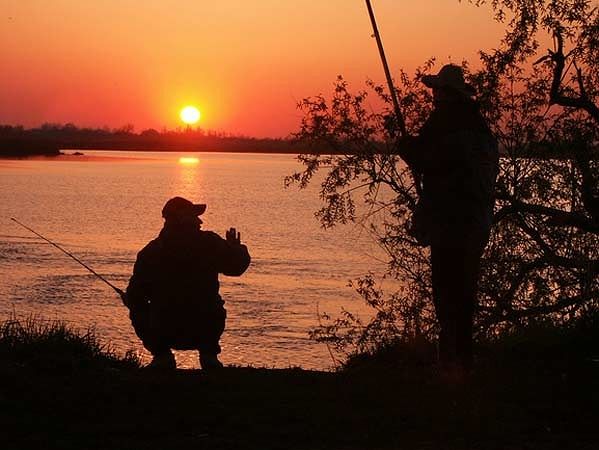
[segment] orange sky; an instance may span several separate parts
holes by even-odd
[[[285,136],[296,129],[300,119],[295,102],[306,96],[328,92],[336,76],[341,73],[355,86],[362,86],[367,77],[382,82],[384,78],[364,1],[360,0],[102,0],[0,0],[0,123],[37,126],[44,122],[72,122],[79,126],[118,127],[127,123],[135,124],[136,130],[180,126],[178,111],[187,104],[195,104],[202,112],[201,127],[255,136]],[[436,56],[440,64],[465,58],[475,62],[477,50],[495,47],[501,35],[501,27],[493,22],[489,11],[455,0],[372,0],[392,71],[401,67],[410,70],[430,56]]]

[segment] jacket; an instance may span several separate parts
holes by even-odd
[[[189,314],[203,314],[222,307],[223,302],[219,294],[219,284],[218,275],[241,276],[249,266],[251,259],[246,246],[230,243],[213,232],[196,229],[181,229],[164,227],[158,237],[150,242],[138,253],[132,276],[127,289],[127,306],[132,310],[152,305],[153,313],[168,316],[177,316],[182,319]]]
[[[470,239],[476,237],[486,240],[492,224],[494,200],[494,188],[498,170],[498,148],[496,140],[479,111],[476,103],[468,98],[462,101],[443,104],[436,107],[420,130],[419,135],[400,144],[399,152],[413,170],[422,175],[422,196],[418,205],[415,219],[431,244],[439,243],[446,244],[456,240]]]

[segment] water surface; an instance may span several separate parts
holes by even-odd
[[[372,270],[382,272],[381,254],[365,231],[356,226],[346,226],[331,230],[322,230],[313,214],[320,205],[315,186],[305,191],[283,188],[283,177],[301,168],[292,155],[208,153],[196,154],[85,151],[86,157],[41,158],[33,160],[0,160],[0,318],[34,315],[49,319],[61,319],[83,329],[94,325],[103,342],[111,343],[120,353],[133,348],[148,358],[131,328],[126,310],[108,287],[53,247],[30,234],[9,219],[13,216],[68,249],[116,285],[125,288],[138,250],[158,234],[162,225],[161,208],[167,199],[177,195],[208,204],[203,227],[223,235],[227,227],[237,227],[252,256],[252,263],[246,274],[238,278],[221,276],[221,290],[228,312],[227,328],[222,340],[224,363],[273,367],[298,366],[319,369],[331,368],[331,359],[325,347],[308,339],[309,330],[318,325],[317,310],[335,313],[342,307],[368,314],[357,295],[347,286],[348,280]],[[177,352],[180,367],[197,367],[197,356],[192,352]]]

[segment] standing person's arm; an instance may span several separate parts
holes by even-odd
[[[397,146],[398,152],[411,168],[419,173],[436,174],[455,170],[468,164],[472,156],[472,144],[478,139],[472,135],[478,132],[465,128],[452,128],[449,119],[445,119],[439,114],[433,114],[421,129],[419,135],[403,139]]]
[[[437,150],[437,141],[444,132],[442,120],[441,116],[437,110],[433,110],[429,117],[420,129],[418,135],[403,137],[397,144],[396,151],[409,166],[414,171],[421,174],[428,171],[435,161]]]
[[[423,169],[423,154],[424,146],[420,136],[408,136],[399,141],[396,146],[396,151],[411,169],[418,173],[422,173]]]

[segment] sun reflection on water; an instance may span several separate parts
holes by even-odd
[[[199,163],[200,162],[199,158],[195,157],[180,157],[178,161],[181,164],[190,165],[194,165]]]

